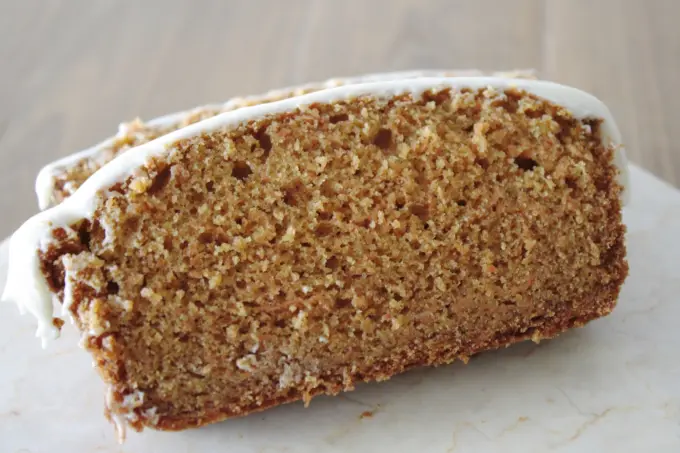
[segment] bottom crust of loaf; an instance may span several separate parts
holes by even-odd
[[[575,314],[566,310],[548,319],[537,319],[536,324],[526,330],[500,333],[492,339],[478,344],[471,340],[470,347],[459,351],[451,346],[456,342],[442,334],[438,340],[441,345],[438,349],[415,351],[412,356],[398,358],[357,378],[357,382],[383,381],[411,369],[426,366],[437,366],[449,364],[459,360],[467,364],[470,358],[479,353],[507,347],[526,340],[531,340],[537,343],[542,340],[550,339],[572,328],[582,327],[590,321],[609,314],[615,305],[615,301],[602,305],[595,301],[584,302],[585,306],[598,306],[597,310]],[[304,400],[306,407],[314,396],[324,395],[336,395],[344,391],[354,390],[342,383],[342,375],[338,375],[338,382],[328,381],[325,385],[304,393],[293,388],[288,395],[275,399],[265,401],[261,404],[242,408],[237,412],[227,408],[200,412],[180,417],[159,417],[153,429],[166,431],[178,431],[199,427],[233,418],[245,416],[280,405]],[[142,431],[144,423],[130,424],[136,430]]]

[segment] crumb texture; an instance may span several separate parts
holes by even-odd
[[[546,338],[611,312],[627,270],[613,151],[600,143],[598,121],[578,121],[560,107],[518,91],[444,91],[413,99],[407,95],[385,100],[366,98],[313,106],[179,142],[166,155],[153,161],[99,199],[95,218],[56,232],[54,244],[42,252],[43,269],[55,291],[67,302],[103,377],[112,389],[110,409],[136,428],[183,429],[293,401],[352,389],[356,382],[382,380],[413,366],[441,364],[528,338]]]

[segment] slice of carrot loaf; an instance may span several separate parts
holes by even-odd
[[[547,81],[476,78],[428,78],[352,85],[225,113],[166,135],[118,157],[89,178],[71,198],[27,221],[11,239],[8,286],[3,298],[15,301],[38,318],[38,335],[47,340],[56,336],[63,322],[53,314],[53,299],[74,322],[108,389],[108,414],[121,426],[179,431],[285,403],[353,389],[359,381],[379,381],[416,366],[444,364],[527,339],[545,339],[611,312],[627,273],[621,209],[626,167],[619,134],[607,108],[592,95]]]
[[[45,209],[59,203],[74,193],[81,184],[98,169],[121,153],[173,131],[218,114],[244,107],[271,102],[320,90],[350,84],[409,78],[440,76],[483,76],[483,72],[475,70],[449,70],[433,71],[414,71],[373,74],[356,77],[331,79],[326,81],[270,91],[262,95],[234,98],[223,104],[209,105],[160,117],[145,123],[139,119],[121,124],[117,134],[90,148],[58,160],[44,167],[40,172],[36,181],[36,190],[40,209]],[[519,70],[489,73],[485,75],[514,78],[536,78],[532,70]]]

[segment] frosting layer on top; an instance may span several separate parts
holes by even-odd
[[[158,117],[142,124],[148,128],[155,128],[164,129],[178,126],[188,117],[199,115],[205,112],[211,112],[220,113],[256,104],[271,102],[316,91],[352,84],[386,81],[413,78],[432,77],[477,77],[486,76],[509,78],[521,78],[534,79],[536,74],[531,70],[524,70],[485,72],[477,70],[415,70],[367,74],[353,77],[343,77],[330,79],[324,82],[319,82],[271,90],[263,94],[243,97],[235,97],[221,104],[210,104]],[[35,190],[38,200],[39,208],[44,211],[54,203],[54,182],[56,177],[68,169],[87,159],[95,159],[115,146],[117,140],[126,136],[130,131],[129,123],[121,123],[117,134],[91,147],[52,162],[41,169],[35,181]]]

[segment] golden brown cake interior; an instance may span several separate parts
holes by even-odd
[[[95,219],[55,233],[57,245],[42,252],[43,270],[63,298],[65,282],[72,300],[71,310],[104,379],[113,390],[109,408],[135,428],[184,429],[319,394],[352,389],[358,381],[382,380],[413,366],[443,364],[528,338],[542,339],[611,312],[627,270],[613,151],[600,143],[598,120],[579,121],[558,106],[518,91],[444,90],[414,100],[408,94],[383,101],[368,97],[329,104],[318,104],[179,142],[169,153],[100,197]]]

